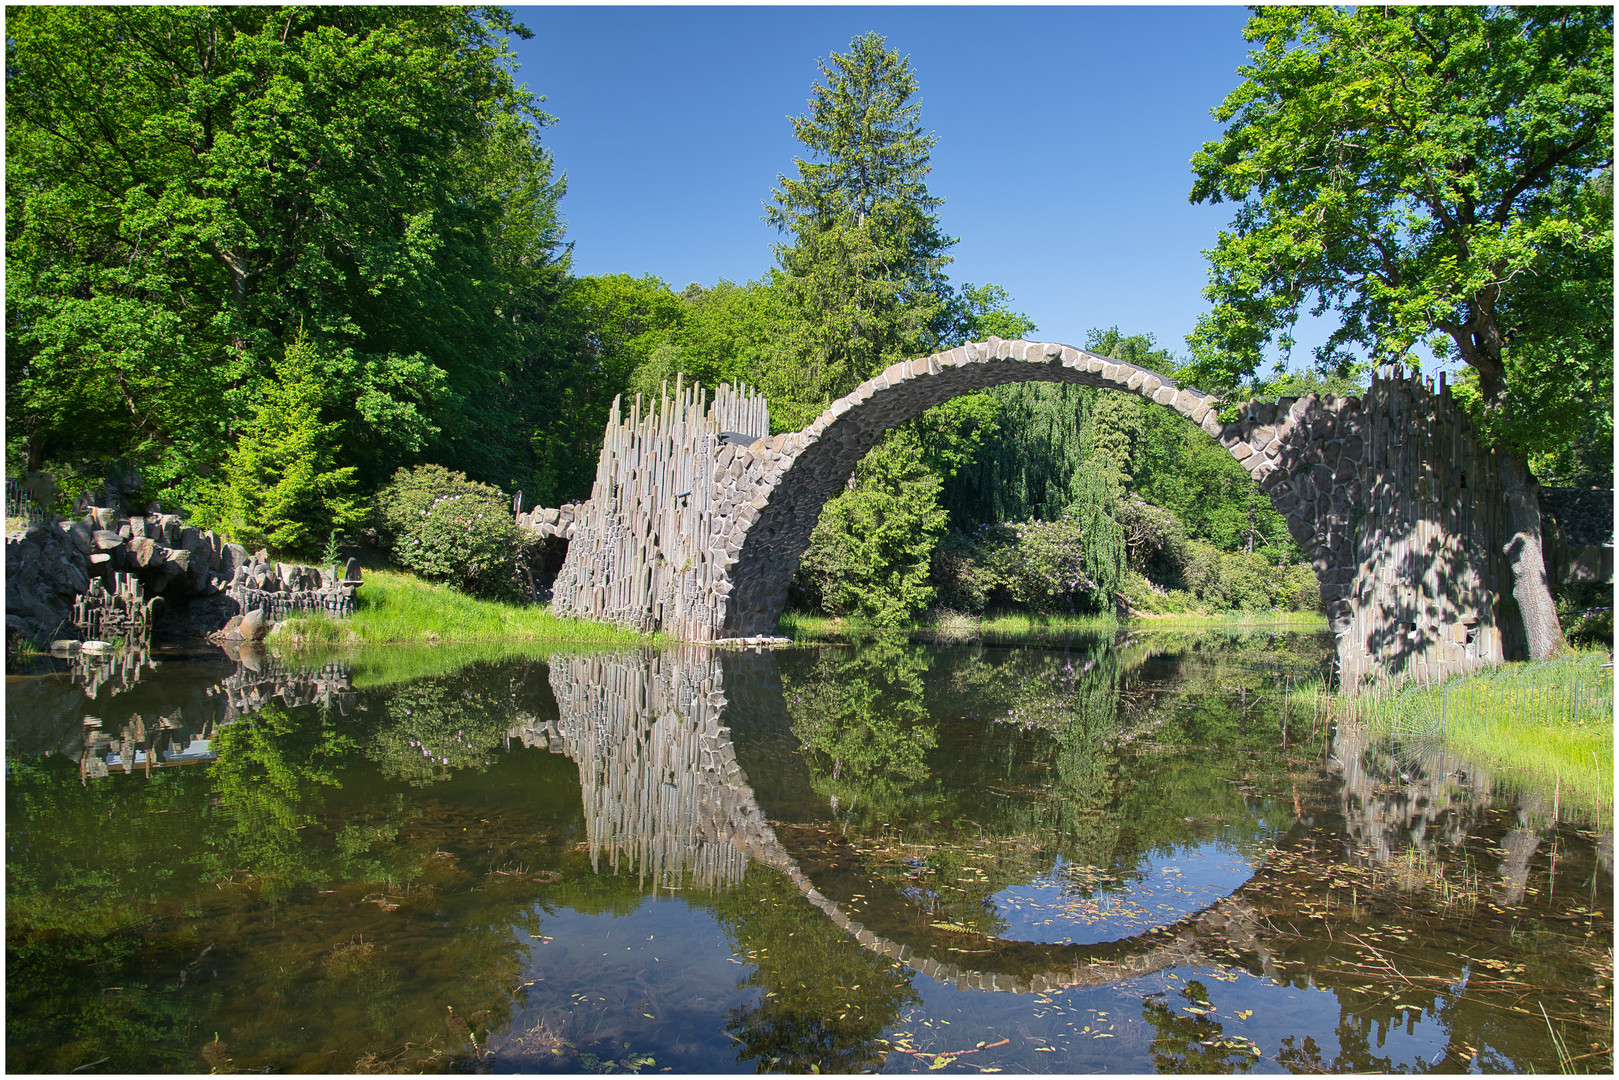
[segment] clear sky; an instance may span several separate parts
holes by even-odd
[[[1212,246],[1233,207],[1188,204],[1191,154],[1220,131],[1210,112],[1235,85],[1248,48],[1240,34],[1248,13],[1241,7],[1081,7],[518,7],[515,14],[536,36],[512,43],[521,63],[519,76],[559,121],[541,136],[569,181],[562,205],[578,274],[654,274],[675,287],[760,278],[771,268],[777,234],[762,219],[765,201],[800,151],[787,117],[803,113],[821,59],[871,30],[909,57],[919,83],[923,126],[938,136],[929,182],[947,234],[961,238],[947,272],[953,283],[997,283],[1037,323],[1037,338],[1081,345],[1093,326],[1149,333],[1180,356],[1199,312],[1206,310],[1204,249]]]

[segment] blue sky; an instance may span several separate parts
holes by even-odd
[[[1189,205],[1191,154],[1220,131],[1208,112],[1235,86],[1248,48],[1241,35],[1246,8],[1215,7],[518,7],[515,12],[536,36],[512,44],[522,64],[519,75],[559,121],[542,136],[569,181],[563,205],[578,274],[655,274],[673,286],[762,277],[769,269],[777,234],[762,219],[764,202],[801,150],[786,117],[801,114],[818,73],[816,62],[870,30],[909,57],[919,82],[923,125],[938,135],[929,182],[948,234],[961,238],[948,271],[951,281],[1000,284],[1038,325],[1038,338],[1081,345],[1092,326],[1150,333],[1179,355],[1199,313],[1206,310],[1204,249],[1212,246],[1232,207]]]

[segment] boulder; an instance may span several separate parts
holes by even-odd
[[[266,635],[269,628],[266,622],[263,607],[253,609],[241,616],[240,622],[236,624],[236,631],[243,641],[255,641],[262,640]]]
[[[248,558],[248,554],[243,546],[235,543],[228,543],[223,545],[218,569],[222,576],[234,580],[240,568],[246,565]]]
[[[163,556],[158,554],[164,550],[151,539],[143,536],[131,539],[127,544],[128,556],[136,567],[144,568],[163,561]]]
[[[105,551],[110,551],[124,544],[126,540],[116,532],[106,529],[97,529],[93,535],[94,543],[98,550]]]
[[[179,546],[182,523],[182,516],[175,514],[159,514],[158,519],[159,530],[163,544],[170,547]]]
[[[344,582],[359,583],[362,578],[362,572],[358,559],[350,558],[345,565],[344,574]]]

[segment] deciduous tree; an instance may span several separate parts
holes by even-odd
[[[503,34],[527,34],[503,10],[475,7],[18,7],[7,13],[7,407],[9,448],[35,466],[48,457],[126,454],[145,468],[148,484],[174,503],[190,498],[193,479],[217,466],[253,407],[292,327],[302,325],[325,359],[322,376],[341,398],[340,458],[374,480],[428,447],[441,458],[509,468],[491,442],[486,403],[516,397],[502,379],[531,377],[516,360],[533,342],[520,330],[542,319],[565,256],[554,206],[562,191],[537,134],[549,119],[513,77]]]
[[[1611,206],[1605,219],[1588,196],[1612,168],[1612,9],[1608,7],[1366,7],[1257,8],[1244,34],[1254,44],[1240,84],[1213,113],[1226,131],[1194,156],[1193,201],[1235,201],[1238,214],[1210,253],[1212,309],[1193,332],[1194,381],[1233,381],[1253,374],[1268,343],[1290,344],[1291,326],[1302,311],[1337,314],[1342,323],[1316,355],[1324,367],[1344,366],[1358,350],[1375,363],[1408,363],[1418,342],[1463,361],[1476,385],[1481,424],[1499,441],[1512,535],[1513,590],[1533,658],[1549,656],[1562,641],[1542,562],[1538,501],[1525,456],[1533,447],[1513,411],[1561,399],[1541,390],[1592,370],[1567,356],[1597,357],[1592,407],[1611,409]],[[1572,271],[1592,287],[1558,291],[1582,316],[1536,301],[1551,276]]]

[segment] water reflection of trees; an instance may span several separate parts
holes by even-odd
[[[1221,834],[1279,838],[1280,858],[1251,894],[1259,935],[1226,943],[1254,971],[1300,987],[1332,988],[1343,1013],[1335,1047],[1304,1041],[1281,1048],[1291,1068],[1387,1068],[1380,1039],[1401,1017],[1371,959],[1343,945],[1343,930],[1370,937],[1392,923],[1418,927],[1457,954],[1512,957],[1520,978],[1556,982],[1552,922],[1542,897],[1556,872],[1568,887],[1597,880],[1588,849],[1571,861],[1541,810],[1492,803],[1487,782],[1460,769],[1341,733],[1332,753],[1344,777],[1318,778],[1310,747],[1293,764],[1244,749],[1276,744],[1288,714],[1274,703],[1274,668],[1254,652],[1188,656],[1098,644],[1051,650],[882,650],[867,664],[836,650],[762,657],[678,651],[481,667],[389,689],[346,691],[350,708],[288,705],[259,682],[259,711],[214,728],[215,764],[84,783],[72,759],[12,757],[8,792],[8,970],[13,1063],[67,1070],[107,1054],[110,1067],[200,1068],[190,1033],[228,1020],[235,1065],[331,1070],[416,1042],[415,1067],[436,1067],[472,1045],[443,1024],[449,1005],[483,1046],[523,1004],[509,992],[548,910],[632,911],[655,886],[686,885],[685,902],[714,912],[745,966],[728,1026],[742,1060],[773,1071],[866,1070],[882,1063],[884,1029],[918,997],[910,970],[854,942],[785,875],[731,865],[767,845],[749,781],[818,794],[796,836],[821,828],[836,869],[825,890],[879,877],[937,921],[1000,930],[984,900],[1065,863],[1109,868],[1109,879],[1075,877],[1073,889],[1098,889],[1135,871],[1142,858]],[[1421,1005],[1460,1046],[1510,1043],[1520,1016],[1475,1005],[1472,991],[1499,973],[1474,966],[1469,994],[1453,991],[1463,961],[1427,953],[1402,965],[1401,1003]],[[1252,1054],[1188,998],[1144,1010],[1160,1069],[1242,1069]],[[1513,945],[1499,946],[1478,897],[1512,909]],[[760,759],[734,749],[790,737],[808,752]],[[1468,873],[1479,895],[1446,907],[1444,888]],[[1166,734],[1238,748],[1232,765]],[[332,1017],[331,1034],[294,1035],[311,1014]],[[1338,941],[1320,936],[1314,913],[1330,913]],[[1144,668],[1157,663],[1168,690],[1149,690]],[[780,666],[786,713],[768,675]],[[1553,1063],[1485,1059],[1485,1068]],[[149,1045],[192,1047],[147,1059]],[[1201,697],[1224,694],[1227,716]],[[552,753],[505,754],[525,743]]]
[[[826,800],[835,818],[868,823],[919,810],[929,801],[926,792],[930,776],[926,756],[938,740],[923,700],[923,680],[929,657],[901,639],[881,638],[856,649],[830,648],[819,650],[808,665],[782,672],[784,703],[805,756],[814,790]]]
[[[1223,760],[1158,741],[1162,714],[1206,691],[1208,682],[1230,676],[1228,661],[1203,678],[1184,679],[1154,712],[1140,716],[1120,706],[1133,672],[1154,655],[1146,649],[1120,650],[1110,638],[1077,638],[1058,647],[1010,649],[979,645],[924,652],[899,646],[859,653],[824,649],[811,659],[783,658],[786,705],[815,784],[841,825],[840,841],[864,868],[940,921],[997,937],[1005,928],[991,897],[1007,887],[1044,879],[1064,867],[1067,890],[1082,895],[1123,888],[1142,874],[1146,858],[1219,836],[1231,840],[1272,834],[1290,820],[1284,807],[1259,805]],[[846,787],[847,760],[873,760],[890,770],[885,784],[857,771],[858,795]],[[1276,713],[1257,696],[1245,730],[1275,746],[1262,721]],[[870,747],[904,748],[903,767],[894,768]]]

